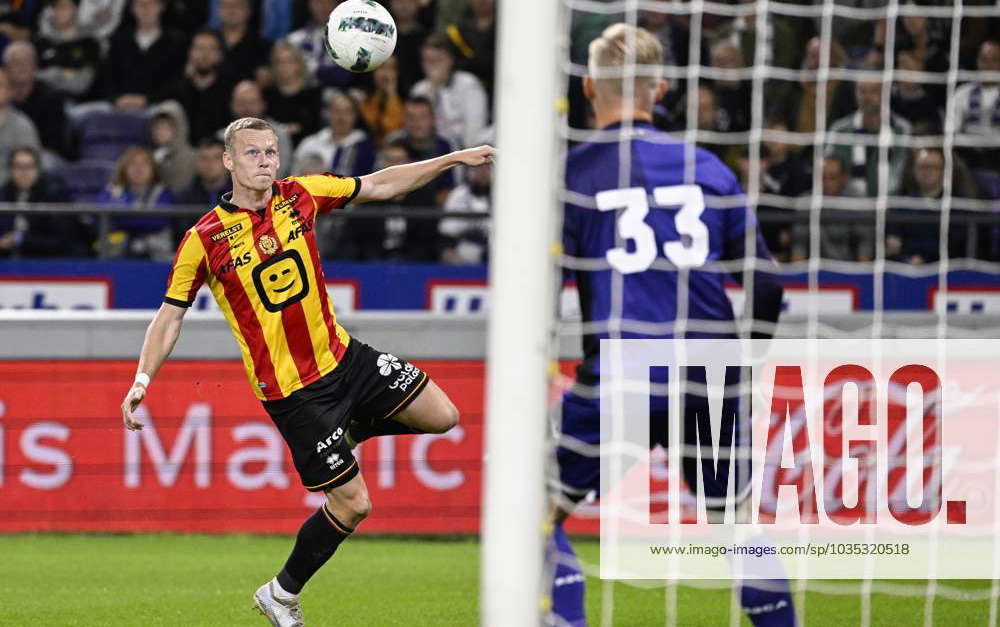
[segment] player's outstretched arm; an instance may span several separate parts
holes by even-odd
[[[183,317],[188,309],[165,303],[163,303],[147,329],[137,368],[137,379],[143,379],[138,375],[143,374],[152,379],[172,350],[180,333]],[[145,397],[148,381],[135,380],[121,405],[124,424],[128,430],[140,430],[143,425],[136,420],[133,413]]]
[[[492,163],[496,153],[492,146],[485,145],[454,152],[436,158],[403,165],[389,167],[369,175],[360,177],[361,186],[354,202],[362,202],[388,200],[424,186],[445,171],[459,165],[474,167]]]

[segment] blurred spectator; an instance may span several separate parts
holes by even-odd
[[[223,51],[221,39],[216,32],[204,30],[196,34],[191,43],[187,65],[183,76],[177,79],[158,94],[161,100],[171,99],[181,103],[188,118],[189,128],[188,138],[191,143],[197,143],[206,137],[212,136],[218,128],[225,126],[230,120],[229,105],[233,84],[229,78],[222,75]]]
[[[457,67],[469,72],[478,78],[486,91],[490,104],[493,99],[493,90],[496,40],[495,17],[495,0],[468,0],[468,10],[456,21],[445,24],[444,32],[457,52]]]
[[[127,150],[117,161],[109,186],[96,202],[133,208],[134,215],[116,216],[111,219],[111,231],[102,245],[107,256],[149,258],[156,260],[169,260],[173,257],[174,247],[170,218],[164,216],[144,215],[149,209],[174,203],[174,196],[163,184],[153,158],[152,152],[146,147],[135,146]]]
[[[120,26],[128,0],[80,0],[78,17],[81,31],[101,42],[108,40]]]
[[[819,241],[821,258],[852,262],[868,262],[874,258],[875,236],[874,211],[822,207],[820,211]],[[824,198],[852,196],[852,191],[848,184],[850,179],[846,165],[839,157],[833,155],[823,158],[822,193]],[[795,223],[793,234],[792,260],[798,262],[807,261],[811,255],[810,221]]]
[[[39,13],[41,6],[41,2],[30,0],[7,0],[0,3],[0,49],[9,42],[29,40],[32,33],[36,30]]]
[[[450,192],[444,205],[444,210],[452,212],[478,212],[485,215],[479,219],[463,218],[443,218],[439,223],[440,247],[440,262],[456,265],[465,264],[484,264],[487,260],[490,226],[492,166],[488,165],[477,168],[469,168],[468,180]],[[492,143],[490,139],[481,143]]]
[[[249,27],[268,41],[272,42],[285,38],[291,31],[298,15],[303,12],[300,5],[305,4],[300,0],[251,0],[248,4],[250,14]],[[218,29],[222,21],[222,2],[218,0],[207,0],[208,24],[210,28]]]
[[[396,56],[392,56],[381,66],[373,72],[374,88],[367,96],[362,104],[361,110],[374,139],[378,144],[389,134],[399,129],[403,123],[403,103],[398,92],[398,61]]]
[[[383,221],[385,235],[383,253],[392,259],[422,262],[433,262],[438,260],[439,241],[438,228],[439,219],[434,218],[396,217]],[[408,208],[421,209],[433,208],[437,205],[434,190],[429,185],[391,199],[386,205],[404,209]],[[402,140],[388,141],[383,151],[380,162],[380,168],[406,164],[417,160]]]
[[[714,91],[720,112],[717,127],[724,132],[746,132],[750,127],[751,86],[749,81],[733,77],[714,80]],[[742,70],[745,65],[740,49],[730,42],[723,41],[711,47],[711,65],[720,69],[734,71]]]
[[[66,122],[64,98],[36,79],[37,67],[34,46],[28,42],[15,42],[8,45],[3,54],[3,59],[10,83],[12,103],[32,120],[40,136],[43,147],[65,158],[70,156],[68,128]]]
[[[41,146],[36,128],[30,119],[11,105],[11,87],[6,70],[0,69],[0,181],[6,181],[8,174],[7,168],[11,151],[18,147],[29,147],[41,151]]]
[[[355,102],[349,96],[337,91],[330,100],[328,107],[328,127],[304,139],[298,147],[295,154],[296,162],[310,154],[318,155],[327,165],[327,171],[346,176],[359,176],[371,173],[374,169],[376,146],[368,135]]]
[[[44,12],[40,21],[38,36],[35,40],[39,68],[36,77],[50,88],[66,96],[81,100],[93,98],[95,81],[102,62],[100,44],[80,28],[78,7],[80,0],[54,0]]]
[[[418,0],[419,9],[418,16],[419,21],[429,30],[436,34],[443,33],[447,24],[457,23],[468,10],[469,0]]]
[[[303,155],[300,159],[295,159],[295,174],[301,176],[327,173],[329,170],[319,154],[311,153]]]
[[[639,25],[654,35],[661,44],[664,52],[663,64],[668,66],[675,65],[674,38],[672,31],[672,24],[670,20],[670,15],[667,11],[645,10],[639,11]]]
[[[36,212],[22,214],[0,214],[0,256],[51,257],[81,257],[90,256],[93,237],[91,230],[78,215],[60,215]],[[70,203],[68,191],[59,179],[51,175],[42,176],[39,154],[32,148],[22,147],[11,151],[9,159],[10,179],[3,188],[0,200],[11,203]]]
[[[195,33],[205,28],[208,21],[209,9],[208,3],[203,0],[170,0],[166,5],[163,17],[163,23],[167,26],[188,33]]]
[[[297,3],[286,0],[260,0],[260,34],[267,41],[272,42],[284,39],[292,32],[296,11],[294,5]]]
[[[788,197],[796,197],[806,193],[811,189],[811,176],[799,157],[791,151],[788,144],[777,139],[764,139],[760,149],[760,191],[765,194],[771,194]],[[769,249],[780,261],[789,257],[792,240],[792,227],[787,224],[763,224],[761,229]],[[787,132],[788,130],[783,123],[777,122],[769,125],[766,130],[774,132]],[[787,212],[788,208],[784,206],[769,206],[766,200],[762,200],[760,204],[761,208]]]
[[[799,196],[809,191],[812,187],[811,176],[803,163],[790,149],[790,145],[778,139],[763,139],[761,146],[761,156],[763,163],[762,191],[769,193],[792,197]],[[781,122],[773,122],[767,126],[767,130],[777,133],[788,133],[788,128]]]
[[[422,96],[434,103],[438,132],[460,147],[470,146],[474,138],[486,127],[488,114],[486,93],[478,79],[468,72],[454,69],[454,57],[449,45],[440,39],[432,38],[421,49],[422,64],[426,78],[415,85],[410,96]]]
[[[987,140],[992,146],[979,148],[966,148],[962,153],[973,168],[990,168],[995,169],[1000,161],[1000,105],[1000,85],[995,81],[974,81],[961,85],[955,92],[954,112],[959,133],[973,136],[979,139]],[[976,65],[978,71],[1000,72],[1000,41],[988,40],[980,44]]]
[[[409,94],[413,86],[424,77],[424,73],[421,62],[421,49],[428,36],[428,31],[418,20],[418,15],[420,8],[420,0],[390,0],[389,6],[397,26],[397,42],[394,55],[399,63],[399,92],[405,95]]]
[[[723,120],[726,114],[719,108],[715,91],[706,85],[699,85],[697,92],[697,108],[696,123],[698,131],[723,132],[729,127],[722,126],[727,122]],[[697,145],[712,152],[722,160],[728,163],[733,162],[732,157],[737,150],[735,146],[720,144],[703,138],[697,140]],[[676,130],[683,131],[687,124],[687,115],[685,110],[677,119],[679,126]],[[685,109],[687,105],[687,97],[682,101]]]
[[[941,150],[934,148],[915,150],[913,164],[907,174],[902,194],[914,200],[907,207],[889,209],[886,224],[886,257],[910,264],[932,263],[939,260],[941,251],[940,241],[943,216],[939,205],[944,195],[945,158]],[[970,216],[970,212],[952,209],[950,213],[947,254],[949,258],[975,257],[977,245],[977,232],[976,225],[961,222],[961,217]],[[963,162],[955,156],[952,165],[952,197],[976,198],[978,194],[971,176]],[[904,221],[908,216],[939,216],[935,223]]]
[[[270,59],[273,84],[264,91],[268,111],[272,118],[284,124],[290,132],[294,143],[298,144],[304,136],[317,132],[321,125],[322,98],[320,89],[312,85],[305,61],[299,49],[286,41],[279,41],[274,45]]]
[[[790,131],[801,133],[815,133],[818,117],[818,81],[814,79],[804,79],[800,81],[781,83],[764,95],[768,119],[783,122]],[[853,84],[831,78],[826,84],[824,99],[827,126],[833,121],[848,115],[854,107]],[[808,41],[805,48],[805,55],[801,69],[807,71],[817,71],[821,62],[822,44],[817,36]],[[829,56],[829,68],[840,68],[844,66],[845,55],[843,50],[836,41],[830,43]],[[793,147],[796,152],[803,151],[798,147]]]
[[[918,81],[910,81],[901,79],[894,82],[891,103],[891,109],[909,121],[913,126],[915,135],[938,134],[941,128],[941,112],[935,100],[930,94],[924,84]],[[920,72],[924,71],[923,63],[912,50],[901,50],[897,56],[897,70]]]
[[[325,49],[326,26],[329,15],[338,2],[334,0],[308,0],[310,19],[306,25],[290,34],[286,41],[298,48],[305,62],[308,73],[322,85],[343,87],[355,84],[358,80],[356,75],[338,66],[327,53]]]
[[[236,81],[247,79],[256,79],[258,68],[264,65],[271,47],[270,43],[260,38],[251,27],[252,8],[249,0],[218,0],[219,32],[224,45],[223,63],[219,72],[229,80]]]
[[[801,44],[787,17],[768,12],[765,17],[765,32],[764,59],[756,59],[757,14],[755,12],[735,17],[719,29],[720,41],[728,41],[736,46],[740,54],[740,58],[752,64],[792,68],[798,64],[797,48]],[[742,5],[756,4],[756,0],[739,0]]]
[[[182,108],[176,101],[170,100],[159,104],[151,108],[150,134],[153,148],[153,156],[165,185],[176,195],[190,185],[195,169],[195,153],[188,140],[187,118]]]
[[[922,15],[906,15],[900,17],[895,32],[895,53],[905,50],[911,51],[919,62],[930,72],[947,72],[949,64],[948,53],[949,44],[946,29],[940,20],[934,20]],[[872,46],[867,58],[868,63],[877,67],[885,67],[885,58],[886,22],[884,19],[875,24]],[[943,97],[945,90],[938,88],[939,95]],[[914,6],[914,2],[906,2],[906,6]]]
[[[448,140],[436,133],[433,105],[425,98],[416,97],[407,100],[404,109],[404,124],[402,129],[387,136],[386,143],[395,143],[404,147],[411,158],[415,161],[425,160],[446,154],[454,150]],[[448,193],[456,184],[455,169],[450,169],[422,189],[431,189],[436,200],[432,204],[440,205],[444,203]]]
[[[257,83],[249,80],[239,82],[233,90],[231,100],[231,119],[238,119],[244,117],[254,117],[266,120],[273,125],[277,137],[280,161],[278,172],[278,178],[283,178],[291,173],[293,157],[293,146],[290,133],[284,124],[270,118],[267,114],[267,104]],[[221,126],[216,133],[216,137],[224,137],[225,126]]]
[[[178,196],[178,203],[183,204],[213,206],[217,204],[220,196],[231,189],[231,178],[222,161],[225,148],[223,141],[216,138],[206,138],[201,141],[197,149],[197,157],[195,163],[196,174],[194,179],[188,187]]]
[[[392,245],[394,257],[402,254],[407,223],[406,219],[401,217],[384,218],[380,217],[365,217],[367,210],[376,206],[365,204],[352,206],[350,217],[339,226],[339,233],[328,235],[326,239],[336,240],[336,245],[329,253],[336,258],[355,261],[370,261],[386,259],[388,246]],[[377,167],[384,168],[409,163],[413,161],[401,143],[388,142],[383,149]],[[385,204],[377,208],[386,208]]]
[[[830,128],[831,133],[853,134],[859,139],[876,140],[880,131],[882,122],[882,83],[876,80],[863,79],[856,82],[855,97],[858,104],[858,111],[835,122]],[[850,144],[840,144],[832,143],[827,146],[827,154],[836,154],[848,165],[852,184],[857,187],[860,195],[874,196],[878,194],[879,147],[873,142],[869,144],[856,143]],[[902,146],[889,146],[889,180],[885,193],[891,195],[899,192],[907,158],[907,152]],[[911,129],[909,122],[899,116],[890,113],[889,127],[894,137],[910,135]],[[865,68],[871,70],[871,65]]]
[[[117,30],[112,38],[106,66],[109,94],[117,107],[133,111],[142,110],[148,103],[154,92],[164,85],[170,83],[183,73],[188,38],[180,32],[162,27],[161,20],[163,9],[163,0],[132,0],[131,7],[136,25],[124,25]]]

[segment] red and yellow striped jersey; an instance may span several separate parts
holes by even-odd
[[[283,398],[318,379],[337,367],[351,338],[338,323],[328,295],[313,228],[317,216],[348,204],[359,192],[360,180],[329,175],[290,177],[274,183],[270,204],[262,211],[245,210],[230,203],[231,193],[223,196],[219,204],[184,234],[168,278],[165,302],[188,308],[202,284],[208,284],[239,344],[248,377],[259,399],[268,400]]]

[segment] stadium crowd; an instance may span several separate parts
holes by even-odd
[[[354,176],[491,141],[496,8],[494,0],[385,0],[398,26],[395,57],[371,74],[352,74],[335,65],[323,49],[325,20],[339,0],[0,0],[0,201],[15,203],[95,202],[128,210],[99,230],[93,216],[0,212],[0,257],[89,256],[170,259],[179,236],[198,216],[162,216],[154,208],[175,205],[211,206],[230,183],[221,163],[221,131],[235,116],[263,117],[277,127],[284,175],[329,171]],[[876,253],[875,197],[880,193],[880,147],[884,69],[937,73],[934,79],[902,73],[889,87],[892,139],[884,151],[885,258],[910,264],[939,260],[942,196],[993,202],[995,213],[952,208],[947,254],[954,258],[1000,259],[1000,231],[994,222],[968,219],[1000,214],[1000,104],[998,80],[962,80],[950,97],[945,78],[955,56],[960,70],[1000,71],[997,19],[963,18],[959,52],[951,54],[950,19],[905,15],[889,26],[884,20],[834,17],[829,46],[820,41],[820,17],[701,15],[700,46],[691,47],[690,15],[643,10],[639,21],[664,43],[664,66],[681,69],[657,110],[656,125],[678,132],[697,127],[699,142],[747,179],[756,172],[765,237],[778,260],[806,260],[816,242],[824,259],[869,262]],[[400,217],[364,216],[366,204],[318,232],[324,255],[334,259],[433,261],[458,264],[484,263],[488,253],[491,171],[486,166],[474,172],[453,171],[426,188],[393,201]],[[570,56],[583,64],[589,40],[622,15],[573,12]],[[570,126],[593,126],[578,76],[570,76]],[[945,184],[946,160],[940,141],[914,145],[916,139],[943,136],[947,111],[960,141],[951,153],[951,185]],[[405,218],[405,211],[428,207],[482,213],[484,217]],[[818,238],[796,208],[809,209],[817,163],[816,187],[822,196]],[[755,65],[805,72],[795,78],[767,78],[756,91],[750,69]],[[693,52],[704,67],[692,95],[687,70]],[[753,125],[766,129],[759,149],[749,143]],[[823,62],[836,71],[822,84],[815,73]],[[817,127],[831,133],[816,153]],[[878,2],[844,0],[844,5],[870,7]],[[867,146],[843,139],[867,134]],[[860,70],[854,82],[837,69]],[[755,118],[755,92],[764,111]]]

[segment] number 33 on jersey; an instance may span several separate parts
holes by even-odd
[[[565,255],[577,259],[575,277],[580,295],[582,312],[586,322],[626,321],[624,337],[670,337],[670,332],[629,333],[627,321],[660,324],[674,322],[680,309],[689,320],[732,321],[735,316],[724,288],[730,273],[718,262],[744,259],[748,236],[754,245],[756,258],[771,259],[752,215],[747,211],[743,192],[733,173],[710,152],[684,145],[680,140],[639,121],[629,132],[614,125],[604,130],[618,141],[591,141],[572,148],[567,161],[563,240]],[[678,270],[687,271],[686,286],[678,286]],[[609,336],[606,332],[597,332],[590,340]],[[678,299],[686,295],[687,302],[680,308]],[[629,150],[623,150],[622,141],[627,142]],[[733,269],[738,275],[740,263]]]

